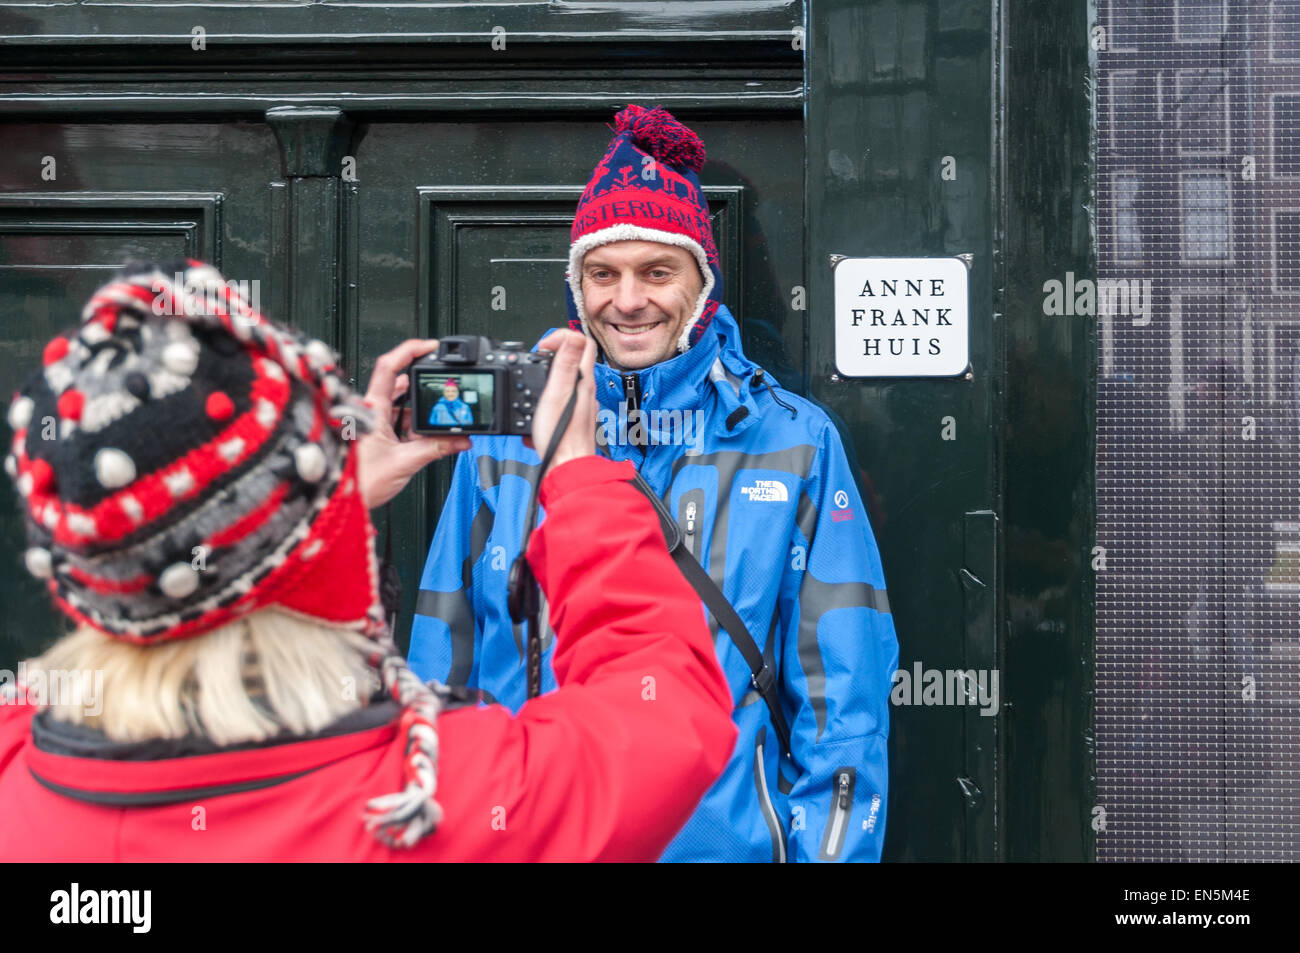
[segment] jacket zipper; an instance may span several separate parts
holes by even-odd
[[[626,373],[621,375],[624,401],[627,409],[627,419],[631,422],[633,412],[637,410],[639,418],[641,407],[641,399],[639,375],[635,373]],[[645,434],[645,423],[642,419],[640,430],[643,440],[635,444],[642,452],[643,458],[646,453]]]
[[[846,832],[849,813],[852,805],[854,770],[850,768],[841,768],[834,775],[835,785],[826,838],[821,853],[821,859],[830,860],[838,858]]]
[[[695,555],[695,533],[697,506],[694,500],[688,502],[686,510],[685,542],[689,553],[693,556]]]
[[[764,744],[766,732],[766,727],[760,729],[756,740],[755,769],[760,799],[760,808],[772,834],[773,841],[777,848],[778,863],[787,863],[784,828],[778,820],[770,796],[766,779],[764,753]]]

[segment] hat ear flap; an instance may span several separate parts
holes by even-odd
[[[373,529],[356,480],[357,454],[351,451],[344,470],[340,487],[313,523],[310,534],[287,557],[293,568],[287,568],[285,579],[265,601],[327,622],[354,627],[365,627],[373,617],[383,618],[382,610],[378,610],[378,567],[373,544]]]

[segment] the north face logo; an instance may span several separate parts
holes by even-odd
[[[753,485],[741,487],[740,492],[752,502],[783,502],[788,501],[788,492],[784,482],[773,480],[756,480]]]

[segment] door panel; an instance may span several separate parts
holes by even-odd
[[[279,175],[279,159],[274,137],[266,126],[243,123],[184,125],[132,123],[0,123],[0,151],[7,157],[0,174],[0,274],[0,338],[5,359],[0,363],[0,390],[5,406],[27,375],[40,366],[42,347],[53,335],[77,325],[86,299],[129,257],[169,260],[182,255],[211,259],[230,279],[257,281],[267,299],[268,183]],[[25,540],[16,492],[8,478],[0,480],[0,667],[8,668],[47,645],[63,627],[44,590],[21,566]],[[0,419],[0,437],[7,449],[13,437],[6,420]]]

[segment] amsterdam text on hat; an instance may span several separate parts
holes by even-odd
[[[571,295],[569,327],[586,332],[586,318],[581,285],[581,267],[585,254],[599,245],[630,240],[661,242],[685,248],[696,258],[704,284],[695,308],[676,345],[681,353],[697,342],[711,322],[721,300],[722,282],[718,253],[711,228],[708,205],[702,193],[698,176],[707,156],[701,139],[660,106],[649,109],[631,104],[615,115],[615,134],[578,203],[572,227],[569,267],[566,276]]]

